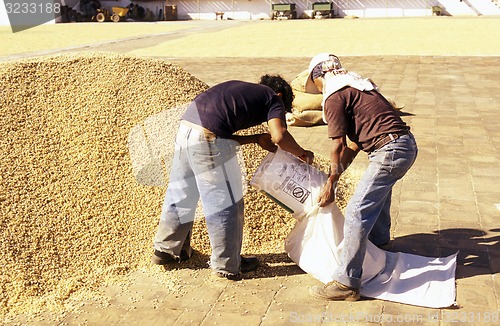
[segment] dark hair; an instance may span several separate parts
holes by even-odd
[[[282,99],[284,103],[286,112],[291,112],[292,108],[292,104],[294,97],[294,95],[290,84],[279,75],[272,76],[267,74],[261,77],[259,84],[261,84],[269,87],[277,93],[282,93]]]

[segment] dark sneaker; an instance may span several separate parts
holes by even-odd
[[[214,271],[211,274],[218,278],[224,278],[233,281],[237,281],[242,279],[242,277],[241,273],[238,274],[226,273]]]
[[[241,272],[237,274],[228,273],[219,271],[213,271],[213,275],[219,278],[225,278],[229,280],[241,280],[242,278],[242,273],[245,273],[256,270],[260,265],[259,260],[254,256],[241,256],[240,270]]]
[[[175,262],[182,262],[188,260],[192,255],[192,248],[189,253],[186,249],[182,249],[179,257],[177,258],[174,256],[170,254],[156,250],[155,250],[153,255],[151,259],[154,264],[161,265],[166,265]]]
[[[181,249],[179,261],[182,262],[187,260],[192,257],[193,253],[193,249],[190,247],[186,248],[188,249]]]
[[[256,270],[260,265],[259,260],[254,256],[246,256],[248,257],[241,256],[241,260],[240,269],[242,273],[244,273]]]
[[[310,294],[316,298],[329,300],[336,301],[356,301],[360,298],[359,289],[349,287],[340,283],[336,281],[332,281],[322,286],[314,286],[310,288]]]

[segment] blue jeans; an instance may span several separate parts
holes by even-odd
[[[362,267],[368,239],[376,245],[380,245],[389,242],[391,221],[390,212],[392,188],[396,181],[402,178],[414,163],[418,152],[417,145],[412,134],[402,136],[396,140],[369,154],[369,165],[360,180],[353,196],[350,200],[345,211],[344,238],[340,264],[337,270],[337,276],[336,280],[345,285],[356,288],[360,288],[361,284]]]
[[[243,230],[244,207],[243,202],[242,173],[237,157],[238,143],[232,140],[219,138],[198,129],[194,129],[181,123],[176,139],[175,150],[169,182],[163,205],[158,228],[154,243],[154,249],[179,257],[182,249],[190,247],[190,238],[196,210],[199,199],[201,200],[212,251],[210,265],[213,270],[226,274],[236,274],[240,272],[240,265]]]

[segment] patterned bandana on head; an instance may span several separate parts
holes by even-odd
[[[346,74],[347,72],[346,70],[342,68],[342,66],[338,57],[334,55],[329,55],[328,60],[323,61],[317,64],[313,69],[311,73],[311,79],[313,80],[320,77],[324,77],[326,73],[330,72],[334,74],[335,75],[342,74]]]
[[[373,90],[378,91],[377,86],[369,79],[361,76],[353,72],[349,72],[343,68],[338,57],[332,54],[329,54],[326,60],[324,60],[315,65],[310,74],[312,81],[317,78],[323,78],[323,87],[322,91],[323,97],[322,106],[324,106],[325,101],[330,95],[347,86],[355,88],[361,91],[369,91]],[[326,121],[323,109],[323,119],[326,124]]]

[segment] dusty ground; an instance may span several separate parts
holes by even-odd
[[[48,24],[39,26],[13,34],[9,26],[0,26],[0,39],[2,45],[9,45],[0,47],[0,56],[16,55],[28,53],[45,53],[49,51],[71,47],[82,46],[115,40],[171,33],[188,27],[187,25],[162,23],[163,24],[145,23],[138,24],[134,23],[113,24],[105,23],[100,24],[96,23],[72,23],[68,24]]]
[[[192,21],[145,23],[82,23],[43,25],[13,34],[8,26],[0,27],[0,43],[9,45],[0,47],[0,59],[32,52],[44,52],[59,49],[76,47],[80,50],[101,45],[102,49],[109,49],[138,55],[172,57],[310,57],[318,52],[333,51],[339,55],[460,55],[467,56],[500,54],[500,43],[497,38],[500,33],[500,17],[424,17],[420,18],[304,20],[276,21]],[[112,49],[103,45],[112,42]]]

